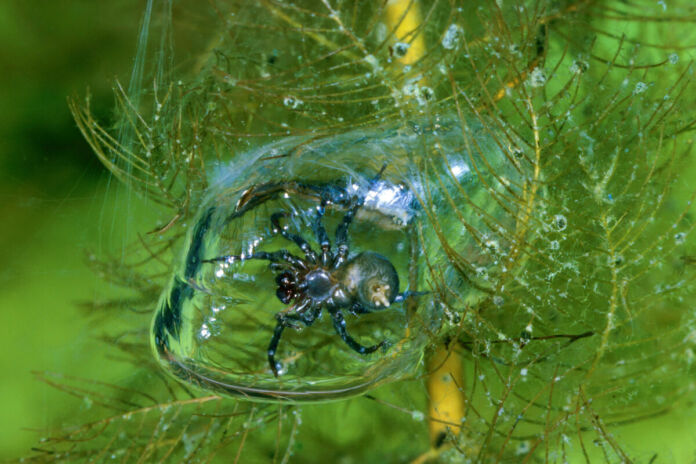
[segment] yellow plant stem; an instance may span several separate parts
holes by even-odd
[[[465,403],[461,388],[462,384],[462,361],[459,355],[445,345],[439,345],[427,361],[427,387],[429,398],[429,424],[431,451],[420,457],[426,461],[436,456],[446,437],[452,435],[457,436],[461,429],[461,421],[464,416],[464,407]],[[385,6],[384,17],[387,28],[396,40],[410,44],[405,54],[397,60],[404,65],[413,65],[427,53],[424,38],[421,29],[422,17],[418,0],[388,0]]]
[[[457,436],[461,430],[461,423],[465,413],[465,400],[462,389],[463,385],[462,360],[455,350],[450,350],[445,344],[437,347],[435,351],[427,360],[428,377],[426,382],[429,399],[429,435],[432,448],[440,448],[448,436]]]
[[[393,33],[397,40],[407,42],[410,46],[406,54],[399,58],[398,61],[405,65],[410,65],[414,63],[425,54],[425,44],[423,36],[418,29],[421,24],[422,18],[417,0],[389,0],[385,6],[385,20],[388,30]]]

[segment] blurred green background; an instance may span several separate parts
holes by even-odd
[[[86,249],[104,246],[109,234],[99,230],[98,223],[103,211],[108,177],[77,129],[65,101],[68,96],[84,96],[88,88],[92,94],[95,113],[108,120],[113,103],[111,87],[116,77],[127,82],[136,45],[139,20],[145,2],[133,0],[98,1],[86,0],[27,1],[6,0],[0,3],[0,215],[0,349],[0,460],[26,454],[45,428],[59,425],[54,418],[69,413],[65,395],[36,380],[31,371],[50,371],[92,377],[118,377],[118,372],[105,372],[105,356],[94,352],[101,346],[86,329],[87,322],[76,304],[104,291],[104,284],[87,268]]]

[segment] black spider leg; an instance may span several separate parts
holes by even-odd
[[[344,263],[348,254],[348,239],[347,235],[348,229],[351,224],[353,219],[357,212],[364,204],[365,200],[365,196],[361,196],[351,208],[346,213],[336,230],[336,243],[337,251],[333,266],[335,270]],[[384,164],[378,173],[368,184],[368,192],[381,177],[388,164]]]
[[[332,256],[330,250],[331,246],[329,238],[322,220],[325,212],[326,200],[322,199],[319,206],[317,206],[317,212],[314,224],[314,230],[317,241],[321,248],[322,253],[321,258],[321,262],[322,266],[327,267],[331,260]]]
[[[275,360],[275,356],[280,339],[283,332],[286,327],[299,328],[294,322],[301,322],[308,326],[312,325],[318,316],[316,309],[311,307],[312,311],[308,314],[297,314],[302,312],[311,304],[310,300],[305,300],[298,305],[291,307],[285,311],[276,314],[277,323],[267,351],[269,365],[275,377],[278,378],[278,370],[279,364]],[[289,311],[296,311],[290,314]]]
[[[301,258],[293,255],[288,250],[280,250],[272,252],[259,251],[247,256],[241,255],[227,255],[201,261],[207,263],[228,261],[229,262],[237,260],[242,261],[253,259],[270,261],[272,263],[287,263],[294,267],[307,270],[307,266]]]
[[[427,294],[430,292],[424,291],[407,291],[400,293],[395,297],[394,302],[395,303],[403,302],[409,298],[414,297],[422,296]]]
[[[360,344],[351,337],[347,332],[345,319],[341,311],[335,308],[328,310],[332,318],[334,327],[336,331],[345,343],[353,350],[361,354],[368,354],[373,352],[383,346],[386,342],[384,341],[372,346],[367,347]]]
[[[279,220],[283,217],[289,215],[285,212],[276,212],[271,215],[271,222],[275,232],[279,233],[286,239],[295,243],[303,252],[307,260],[311,263],[317,263],[317,256],[305,239],[298,235],[290,233],[281,226]]]

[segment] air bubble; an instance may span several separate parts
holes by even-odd
[[[302,105],[303,101],[295,97],[291,96],[288,96],[284,98],[283,102],[284,106],[294,109],[295,109]]]
[[[639,94],[644,92],[648,89],[648,85],[642,82],[638,82],[635,86],[633,92],[634,95]]]
[[[683,232],[679,232],[674,235],[675,244],[680,245],[684,243],[686,238],[686,234]]]
[[[240,155],[237,163],[219,169],[188,231],[181,256],[172,264],[173,274],[159,302],[152,324],[151,340],[158,362],[170,373],[190,385],[210,392],[260,401],[320,401],[353,396],[381,384],[417,374],[428,337],[439,323],[442,305],[454,307],[454,302],[433,303],[430,292],[415,297],[415,312],[405,311],[405,302],[395,298],[401,291],[429,292],[424,255],[441,268],[452,265],[428,216],[422,212],[444,208],[465,189],[469,198],[478,197],[478,208],[487,212],[485,217],[460,204],[470,226],[486,232],[481,239],[461,233],[461,222],[441,220],[438,226],[454,248],[472,258],[484,276],[497,262],[501,249],[510,247],[489,226],[491,216],[502,231],[515,225],[488,191],[502,177],[511,180],[508,189],[522,184],[519,172],[483,128],[468,120],[466,137],[462,131],[463,124],[454,117],[439,116],[436,124],[428,120],[354,131],[322,139],[312,135],[287,138]],[[298,289],[298,279],[307,284],[309,277],[297,262],[304,260],[306,269],[316,269],[323,259],[319,241],[323,233],[316,226],[319,212],[333,254],[339,241],[348,247],[344,261],[353,267],[341,267],[328,281],[320,272],[312,277],[313,292]],[[372,353],[361,353],[349,347],[335,327],[343,327],[362,346],[384,345]],[[361,275],[371,269],[387,269],[388,283],[382,278],[374,288]],[[427,159],[440,180],[425,178],[415,167]],[[289,315],[277,345],[271,345],[280,315]],[[331,297],[344,318],[334,321],[326,303]],[[456,273],[447,271],[445,286],[460,285]],[[476,137],[476,152],[465,152],[467,137]],[[354,302],[361,302],[365,314],[354,314]],[[350,225],[342,226],[349,212],[356,210]],[[269,358],[269,349],[277,365],[275,377]],[[276,156],[297,151],[302,146],[302,156]],[[480,168],[489,165],[498,178]],[[467,289],[482,302],[486,296]],[[499,295],[493,302],[502,306],[504,300]],[[326,282],[341,282],[341,287],[333,287]],[[481,250],[482,240],[491,251]],[[295,257],[279,253],[285,249]],[[275,265],[267,257],[274,253]]]
[[[393,47],[394,55],[398,58],[404,57],[407,53],[410,48],[410,44],[406,43],[398,42]]]
[[[456,24],[451,24],[448,28],[441,42],[443,47],[448,50],[451,50],[458,46],[460,40],[463,34],[463,30],[462,27]]]
[[[532,70],[529,76],[528,81],[529,85],[533,88],[541,87],[545,85],[547,79],[542,68],[537,67]]]
[[[448,198],[460,197],[463,188],[470,197],[480,197],[479,208],[488,212],[484,218],[472,210],[466,220],[472,226],[484,231],[493,216],[500,227],[514,227],[487,190],[499,180],[481,169],[471,170],[468,165],[489,166],[500,176],[511,179],[510,190],[523,183],[516,168],[482,128],[469,121],[465,138],[461,121],[440,115],[436,123],[426,120],[350,132],[324,139],[311,135],[287,138],[238,156],[238,162],[219,169],[188,231],[181,256],[172,264],[173,273],[153,317],[151,341],[159,363],[170,373],[190,385],[214,393],[261,401],[317,401],[349,397],[384,383],[417,374],[428,337],[440,319],[441,306],[433,304],[429,292],[415,297],[415,313],[407,312],[397,293],[429,291],[424,255],[441,267],[451,265],[433,226],[411,227],[432,219],[422,211],[448,206]],[[328,282],[340,281],[342,288],[325,286],[323,274],[313,275],[313,293],[298,291],[297,280],[308,283],[308,272],[300,271],[299,259],[309,263],[306,268],[316,269],[322,259],[317,218],[320,211],[333,254],[339,241],[347,246],[346,263]],[[473,258],[485,276],[501,249],[496,232],[488,229],[486,243],[495,253],[482,251],[478,239],[460,233],[462,223],[442,221],[439,225],[450,244]],[[334,328],[345,324],[348,334],[365,347],[383,343],[382,347],[370,353],[355,352]],[[390,281],[377,280],[382,289],[371,288],[361,276],[370,268],[389,269]],[[427,159],[441,180],[437,183],[412,168]],[[291,315],[275,348],[271,346],[279,315]],[[343,314],[340,324],[333,319],[325,303],[330,296]],[[466,137],[476,137],[476,152],[464,151]],[[366,308],[365,314],[353,314],[356,300]],[[352,209],[356,210],[350,225],[341,226]],[[285,103],[291,107],[299,103],[296,97],[287,97]],[[270,365],[269,349],[276,363],[277,378]],[[302,146],[302,156],[276,156],[297,151]],[[285,249],[296,258],[276,254]],[[268,256],[274,252],[276,263],[271,265]],[[419,90],[421,96],[432,90],[424,87]],[[447,272],[448,279],[457,279],[455,273]],[[502,296],[493,301],[502,305]],[[446,285],[460,285],[451,280]]]
[[[560,232],[560,231],[564,231],[567,227],[567,220],[565,216],[560,214],[553,216],[553,222],[552,222],[554,229]]]
[[[570,72],[576,74],[582,74],[588,71],[590,66],[588,62],[583,60],[575,60],[571,66],[570,67]]]

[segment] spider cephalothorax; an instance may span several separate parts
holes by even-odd
[[[244,257],[234,256],[224,256],[208,260],[204,262],[233,261],[254,259],[270,261],[272,271],[277,273],[275,281],[277,285],[276,295],[283,304],[290,305],[276,315],[277,323],[268,348],[268,361],[273,374],[278,377],[279,364],[275,361],[276,350],[283,331],[286,327],[299,328],[298,322],[310,327],[326,308],[331,316],[336,332],[350,348],[361,354],[371,353],[384,345],[385,341],[372,346],[362,346],[348,334],[342,308],[356,315],[387,308],[394,302],[402,301],[409,293],[399,293],[399,281],[397,272],[392,263],[381,254],[371,251],[365,251],[349,257],[348,229],[355,215],[365,201],[365,196],[356,199],[346,212],[336,229],[334,252],[323,222],[325,208],[330,201],[324,198],[316,208],[316,214],[313,224],[313,232],[321,250],[316,253],[302,236],[290,232],[281,224],[281,220],[289,215],[285,212],[277,212],[271,215],[270,220],[274,231],[303,250],[304,257],[296,256],[284,249],[270,252],[258,251]],[[382,174],[383,169],[369,184],[374,184]]]

